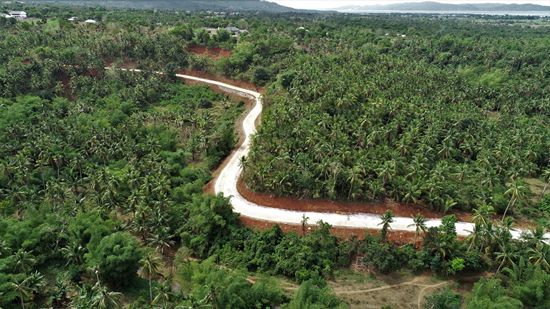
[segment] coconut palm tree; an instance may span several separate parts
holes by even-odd
[[[505,195],[510,196],[510,201],[507,206],[505,210],[502,219],[503,221],[509,209],[509,208],[513,207],[518,200],[522,200],[526,195],[529,190],[522,181],[518,180],[516,180],[508,184],[508,189],[509,190],[505,191]]]
[[[549,240],[546,236],[547,229],[543,226],[538,224],[535,228],[531,229],[528,235],[529,235],[529,239],[532,240],[537,243],[545,243]]]
[[[12,250],[7,241],[5,240],[0,240],[0,257],[4,257],[11,254]]]
[[[152,279],[159,274],[159,268],[162,262],[161,258],[152,251],[148,251],[140,261],[141,271],[142,275],[146,277],[148,281],[149,285],[149,298],[151,303],[153,301],[152,288]]]
[[[171,285],[172,279],[169,277],[160,284],[156,289],[156,295],[152,302],[153,305],[158,305],[162,304],[162,307],[166,306],[166,304],[170,302],[170,300],[172,297],[172,290]]]
[[[473,223],[477,224],[481,227],[484,228],[488,227],[491,223],[491,216],[495,214],[494,209],[491,205],[487,205],[485,204],[474,210],[474,215],[473,213],[472,219]]]
[[[532,264],[541,266],[543,268],[547,271],[550,271],[550,264],[548,259],[550,256],[550,246],[540,242],[538,242],[535,246],[534,248],[530,248],[527,252],[529,256],[529,260]]]
[[[517,256],[517,253],[513,251],[513,250],[508,242],[502,242],[500,243],[499,244],[500,250],[499,252],[495,252],[495,261],[498,263],[500,260],[500,263],[497,269],[497,274],[501,270],[503,266],[510,265],[514,265],[514,260]]]
[[[65,247],[61,248],[61,251],[64,257],[67,261],[67,265],[71,264],[78,265],[82,264],[84,257],[85,252],[86,254],[86,248],[83,247],[77,237],[78,236],[72,236],[68,241]]]
[[[381,239],[384,241],[386,240],[388,229],[391,229],[391,224],[393,221],[394,216],[392,210],[388,210],[380,217],[381,221],[378,225],[382,225],[380,232]]]
[[[98,281],[92,288],[90,302],[89,301],[90,308],[111,309],[116,309],[121,307],[119,303],[119,299],[122,293],[110,291]]]
[[[383,182],[383,185],[386,186],[387,184],[392,178],[396,173],[396,161],[386,161],[384,164],[375,170],[379,178],[381,178]]]
[[[474,228],[471,232],[467,237],[465,242],[470,244],[469,245],[466,252],[470,252],[473,247],[475,246],[477,247],[481,242],[482,232],[483,234],[482,229],[479,224],[474,224]]]
[[[501,224],[500,226],[504,231],[504,232],[508,233],[512,230],[515,223],[515,219],[511,217],[507,217]]]
[[[415,232],[414,243],[415,247],[417,243],[417,238],[420,234],[421,233],[425,233],[427,229],[426,222],[426,218],[419,213],[417,213],[413,218],[413,224],[407,225],[410,227],[415,226]]]
[[[303,214],[301,222],[302,234],[303,235],[307,234],[306,233],[306,230],[309,218],[310,217],[308,217],[304,214]]]
[[[155,247],[162,254],[164,254],[164,250],[173,246],[174,245],[174,241],[172,240],[173,236],[169,234],[169,230],[167,227],[163,227],[157,231],[152,234],[147,240],[148,244]],[[161,226],[163,225],[158,225]]]
[[[26,251],[22,249],[20,249],[14,254],[15,260],[15,264],[16,268],[20,270],[20,271],[27,272],[33,267],[36,261],[34,257],[31,252]]]
[[[13,282],[9,285],[17,292],[20,299],[22,309],[26,308],[25,307],[25,299],[31,297],[35,292],[39,291],[44,284],[44,277],[38,272],[36,272],[20,281]]]
[[[30,297],[31,293],[31,289],[27,286],[27,282],[25,278],[24,280],[17,282],[15,282],[11,283],[11,287],[17,292],[21,303],[21,309],[25,309],[25,299]]]

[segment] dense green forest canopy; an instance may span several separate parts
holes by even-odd
[[[207,1],[191,0],[157,0],[153,1],[139,0],[134,0],[130,1],[124,0],[58,0],[33,0],[29,3],[48,4],[59,4],[83,6],[103,6],[109,8],[144,9],[178,10],[195,11],[256,11],[274,13],[297,11],[291,8],[279,5],[273,2],[257,0],[211,0]]]
[[[17,6],[30,14],[30,20],[0,19],[0,306],[7,308],[117,308],[125,305],[134,308],[214,307],[219,308],[281,307],[286,308],[337,308],[345,306],[324,282],[355,259],[375,273],[432,271],[442,277],[487,270],[496,274],[477,283],[467,301],[449,290],[430,297],[428,304],[465,304],[470,308],[486,308],[503,299],[510,308],[546,308],[550,298],[550,255],[542,224],[520,240],[511,238],[512,219],[496,224],[490,218],[508,205],[544,221],[550,210],[550,197],[540,198],[548,191],[549,103],[548,21],[543,19],[498,17],[444,19],[421,16],[409,17],[380,16],[356,17],[295,14],[286,16],[247,14],[226,17],[207,13],[190,14],[77,7]],[[396,246],[387,239],[393,214],[385,213],[379,236],[341,241],[330,233],[330,226],[320,221],[310,232],[306,217],[300,234],[283,232],[279,227],[260,232],[243,226],[226,198],[202,193],[214,169],[236,144],[234,125],[244,105],[203,86],[184,84],[173,76],[180,68],[250,81],[266,88],[266,113],[250,159],[245,163],[246,181],[253,188],[287,195],[367,200],[388,196],[447,210],[453,207],[472,209],[476,228],[467,240],[457,240],[454,216],[444,217],[442,227],[427,228],[423,217],[415,217],[417,231],[414,243]],[[192,46],[227,49],[229,56],[216,59],[189,51]],[[224,28],[231,25],[249,31],[237,37],[225,32],[209,35],[203,27]],[[272,276],[282,276],[301,284],[295,292],[284,291]],[[72,16],[98,19],[97,26],[66,21]],[[145,69],[142,73],[115,70],[122,65]],[[251,281],[250,273],[262,277]]]
[[[352,249],[340,245],[327,226],[307,237],[287,236],[278,228],[261,234],[242,226],[225,198],[205,195],[202,190],[211,177],[211,172],[235,145],[234,123],[243,110],[243,102],[235,102],[205,86],[184,85],[172,76],[177,68],[185,68],[195,59],[185,51],[190,42],[181,38],[181,22],[162,28],[140,28],[122,21],[96,26],[67,23],[63,18],[21,21],[2,18],[0,40],[0,145],[0,307],[117,308],[124,304],[137,307],[210,306],[217,308],[242,308],[274,306],[292,302],[290,309],[305,303],[338,308],[342,302],[330,294],[321,278],[348,264]],[[247,282],[248,270],[287,276],[305,284],[295,300],[269,281]],[[115,66],[130,63],[145,69],[162,70],[165,75],[118,71]],[[239,271],[224,271],[211,262],[195,263],[190,258],[211,259]],[[212,37],[211,44],[235,45],[235,40]],[[140,20],[140,13],[125,12],[125,16]],[[82,14],[100,14],[100,10],[79,10]],[[116,68],[105,70],[110,63]],[[173,290],[174,283],[182,289]]]
[[[547,182],[550,156],[550,89],[548,85],[550,63],[544,51],[549,44],[548,28],[527,29],[520,27],[474,24],[451,21],[446,30],[429,19],[410,24],[390,21],[375,27],[392,26],[396,30],[368,29],[369,18],[351,20],[348,28],[337,31],[327,25],[327,39],[308,45],[308,49],[326,49],[327,45],[340,51],[319,56],[312,54],[296,56],[292,69],[279,74],[278,81],[270,87],[269,105],[245,168],[245,180],[252,189],[282,195],[315,198],[366,200],[379,200],[388,197],[407,203],[421,203],[438,210],[460,209],[470,210],[489,203],[503,213],[510,201],[509,188],[521,188],[521,198],[513,203],[532,208],[542,197],[540,190],[531,187],[526,183],[537,178],[540,184]]]

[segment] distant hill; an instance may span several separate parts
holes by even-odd
[[[412,12],[416,11],[427,12],[550,12],[550,6],[546,6],[531,4],[512,4],[484,3],[476,4],[472,3],[458,4],[452,4],[435,2],[429,2],[410,3],[401,3],[385,5],[355,6],[347,6],[336,9],[341,12],[370,12],[385,11]]]
[[[99,6],[119,8],[148,9],[186,10],[193,11],[257,11],[278,13],[281,12],[291,12],[296,10],[291,8],[279,5],[275,3],[259,0],[31,0],[30,3],[49,3],[69,5],[94,6]]]

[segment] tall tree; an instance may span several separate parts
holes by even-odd
[[[22,309],[25,309],[25,299],[32,297],[33,294],[41,289],[45,283],[44,278],[39,272],[36,272],[27,276],[23,279],[19,281],[13,282],[11,283],[11,287],[18,293],[21,304]]]
[[[508,188],[505,192],[506,195],[510,197],[510,200],[503,214],[502,221],[506,216],[508,210],[514,206],[518,200],[522,200],[526,195],[528,191],[528,189],[522,180],[515,180],[508,184]]]
[[[147,278],[149,285],[149,299],[151,304],[153,300],[152,287],[152,281],[154,277],[158,275],[159,269],[162,261],[160,257],[152,251],[148,251],[143,257],[140,261],[141,274]]]
[[[391,223],[393,223],[393,220],[394,216],[392,211],[391,210],[387,210],[380,218],[381,222],[377,225],[382,225],[380,232],[380,236],[383,241],[385,241],[387,237],[388,230],[391,229]]]
[[[409,225],[409,227],[415,226],[415,230],[414,245],[417,246],[417,238],[420,234],[421,233],[425,233],[427,228],[426,223],[426,218],[418,212],[413,218],[413,224]]]

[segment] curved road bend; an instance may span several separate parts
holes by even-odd
[[[259,220],[285,224],[301,224],[304,215],[309,218],[309,222],[317,222],[321,220],[335,227],[369,229],[380,229],[380,215],[367,213],[345,214],[314,212],[305,212],[268,207],[256,204],[247,200],[238,192],[237,183],[241,172],[240,159],[248,155],[251,145],[251,136],[256,133],[255,123],[262,111],[262,97],[260,93],[218,81],[181,74],[175,74],[179,78],[217,86],[224,90],[245,97],[252,98],[256,101],[254,106],[244,119],[242,124],[245,138],[241,146],[233,152],[215,182],[215,194],[221,193],[229,198],[234,210],[244,216]],[[414,219],[407,217],[395,217],[391,226],[391,230],[415,232]],[[456,222],[456,231],[459,236],[467,236],[473,231],[474,225],[469,222]],[[427,227],[440,226],[441,220],[437,219],[430,219],[426,221]],[[519,238],[523,230],[516,229],[511,231],[514,238]],[[125,71],[142,72],[138,69],[118,69]],[[550,233],[546,233],[546,238],[550,240]]]

